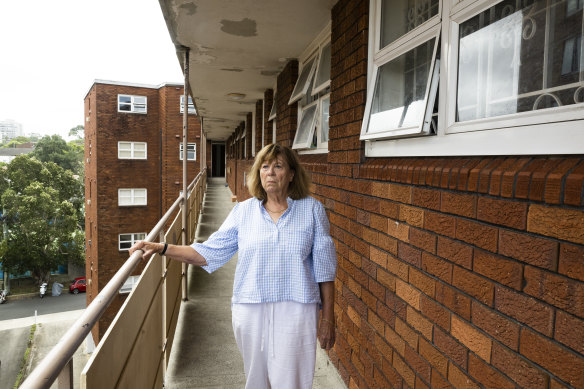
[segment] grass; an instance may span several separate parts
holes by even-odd
[[[28,341],[27,348],[23,357],[21,367],[16,379],[13,389],[17,389],[20,385],[23,379],[26,368],[28,364],[29,358],[34,336],[36,329],[36,325],[32,325],[31,328]]]
[[[39,293],[39,286],[36,280],[31,277],[26,277],[28,278],[12,279],[10,282],[10,295],[16,295],[32,293]],[[52,286],[53,282],[58,282],[64,285],[64,290],[68,288],[70,284],[73,279],[73,277],[66,274],[54,274],[56,275],[51,275],[48,283],[48,287],[47,291],[50,293]]]

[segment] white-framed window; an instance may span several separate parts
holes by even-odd
[[[120,289],[118,294],[127,294],[131,293],[138,283],[140,277],[141,276],[138,275],[134,276],[129,276],[128,278]]]
[[[118,188],[118,206],[142,206],[147,205],[147,189],[143,188]]]
[[[196,143],[187,143],[187,161],[196,161]],[[179,148],[179,156],[180,160],[183,160],[183,144],[181,141]]]
[[[242,123],[244,123],[243,130],[241,136],[241,141],[243,149],[242,155],[244,160],[245,159],[247,158],[247,142],[246,133],[247,119]]]
[[[255,157],[256,153],[255,151],[256,139],[256,112],[255,108],[252,112],[252,125],[251,148],[251,158]]]
[[[271,121],[275,119],[277,115],[277,91],[278,90],[274,89],[272,106],[268,117],[268,121]]]
[[[331,41],[330,36],[330,23],[309,46],[302,57],[300,73],[289,103],[298,102],[298,125],[292,148],[303,150],[303,152],[325,152],[328,148],[328,142],[330,94]]]
[[[135,113],[147,113],[147,97],[145,96],[128,95],[118,94],[118,112]]]
[[[147,159],[147,142],[136,142],[118,141],[118,159]]]
[[[370,43],[367,100],[360,138],[365,141],[366,156],[501,155],[542,154],[578,154],[584,151],[584,61],[582,44],[584,5],[581,0],[531,0],[527,2],[487,0],[373,0],[370,4]],[[413,70],[413,74],[406,76],[407,70]]]
[[[188,114],[196,114],[196,110],[191,96],[189,96],[188,99]],[[181,95],[180,98],[180,113],[184,113],[184,95]]]
[[[125,233],[123,234],[119,234],[119,251],[128,251],[136,242],[140,240],[144,240],[146,236],[146,233]]]

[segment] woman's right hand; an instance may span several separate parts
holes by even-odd
[[[150,242],[146,241],[137,241],[129,250],[130,256],[137,250],[142,250],[144,253],[142,258],[147,261],[155,254],[160,253],[165,245],[161,243]]]

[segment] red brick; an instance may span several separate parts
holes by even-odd
[[[470,350],[476,354],[488,363],[490,363],[492,343],[491,339],[487,336],[468,323],[453,315],[451,325],[451,335],[458,340]]]
[[[436,190],[414,187],[412,193],[412,204],[419,207],[427,209],[438,210],[440,209],[440,191]]]
[[[421,295],[420,291],[416,289],[410,285],[400,280],[396,280],[396,295],[410,305],[420,311],[420,299]]]
[[[452,387],[448,381],[443,377],[434,369],[432,371],[431,383],[431,387],[434,389],[451,389]]]
[[[399,214],[400,204],[384,200],[380,200],[380,214],[392,219],[397,219]]]
[[[471,246],[446,238],[442,237],[438,237],[438,247],[437,252],[438,256],[444,258],[453,262],[470,270],[472,266],[473,249]]]
[[[520,388],[547,389],[548,375],[537,367],[531,362],[523,358],[517,354],[494,342],[492,361],[492,365],[514,381]]]
[[[415,228],[409,228],[409,243],[429,253],[436,254],[436,245],[437,239],[435,235],[426,231]]]
[[[564,275],[577,280],[584,281],[584,247],[562,243],[560,244],[558,272]]]
[[[569,158],[562,160],[556,168],[547,175],[544,197],[546,203],[553,204],[560,204],[562,201],[562,185],[565,175],[577,165],[580,159],[574,158]]]
[[[464,372],[456,366],[451,362],[449,362],[448,380],[450,381],[455,388],[468,389],[478,389],[480,388],[478,384]]]
[[[434,212],[426,211],[425,215],[424,224],[424,228],[433,232],[450,237],[454,237],[456,232],[456,220],[454,217]]]
[[[450,331],[450,312],[445,308],[434,300],[430,299],[425,296],[421,296],[420,309],[423,315],[429,318],[431,322],[441,327],[446,331]]]
[[[422,316],[422,315],[412,308],[408,306],[407,309],[407,323],[420,333],[427,339],[431,340],[432,336],[433,324],[427,319]]]
[[[465,292],[487,305],[492,306],[493,302],[494,288],[494,284],[483,278],[471,272],[459,267],[455,266],[453,272],[453,286]]]
[[[405,263],[394,257],[390,255],[388,257],[388,264],[387,269],[393,274],[394,274],[402,280],[407,282],[409,278],[409,266]]]
[[[518,233],[506,230],[500,230],[499,237],[499,254],[513,258],[525,263],[551,270],[557,269],[558,245],[555,241],[548,239],[522,233]]]
[[[520,353],[527,358],[548,370],[557,377],[575,387],[584,387],[584,356],[576,354],[567,350],[556,343],[545,338],[530,330],[525,329],[521,331],[520,344]]]
[[[472,353],[469,356],[469,364],[468,371],[470,375],[487,388],[491,388],[504,389],[506,388],[513,389],[517,386],[498,371],[494,369]]]
[[[427,360],[434,369],[441,374],[445,376],[447,375],[448,359],[443,355],[429,342],[421,337],[419,344],[419,354],[426,360]]]
[[[584,211],[581,210],[567,209],[555,207],[549,207],[536,204],[531,204],[528,212],[527,227],[527,231],[552,237],[580,244],[584,244]]]
[[[386,324],[393,328],[395,327],[395,313],[391,310],[384,304],[378,300],[377,305],[377,312],[379,316],[383,319]]]
[[[477,273],[482,275],[502,284],[518,290],[520,290],[522,286],[523,276],[523,268],[521,264],[487,252],[478,249],[474,251],[473,270]]]
[[[462,194],[449,192],[441,192],[440,212],[448,213],[471,218],[475,218],[477,213],[477,195]]]
[[[498,313],[475,301],[473,301],[471,307],[472,319],[472,323],[508,347],[516,351],[518,350],[519,340],[519,334],[520,326],[513,321],[506,318]]]
[[[498,232],[497,228],[492,227],[485,224],[463,219],[457,219],[456,230],[456,238],[489,251],[493,252],[497,251]]]
[[[389,273],[382,269],[377,270],[377,281],[393,292],[395,292],[395,277]]]
[[[564,192],[564,198],[563,200],[565,204],[578,206],[582,205],[583,193],[584,185],[583,187],[584,179],[584,160],[579,165],[570,172],[565,179]]]
[[[553,330],[553,319],[554,313],[552,308],[530,297],[503,287],[495,287],[495,309],[506,315],[511,317],[548,336],[552,336]]]
[[[553,170],[558,163],[558,160],[542,159],[534,159],[520,171],[516,178],[515,187],[515,197],[527,199],[528,198],[541,201],[543,197],[545,181],[545,177],[549,171]]]
[[[440,279],[445,282],[450,284],[452,279],[452,264],[447,262],[442,259],[426,253],[422,253],[422,270]]]
[[[483,221],[516,229],[524,230],[526,228],[527,210],[527,204],[515,201],[495,199],[483,197],[479,197],[478,202],[477,219]]]
[[[469,191],[478,191],[479,176],[480,172],[489,164],[491,163],[491,158],[484,158],[475,165],[469,171],[467,183],[467,187],[462,189],[466,189]]]
[[[454,289],[448,286],[441,283],[437,283],[436,290],[436,301],[440,303],[456,313],[465,319],[470,321],[470,299],[462,294],[458,292]]]
[[[491,173],[491,184],[489,190],[489,194],[497,196],[501,195],[503,197],[512,197],[512,193],[513,187],[512,182],[510,186],[509,177],[510,176],[514,177],[518,170],[519,170],[529,162],[530,158],[508,158]]]
[[[581,319],[568,314],[562,311],[557,311],[556,316],[554,338],[555,339],[580,354],[584,356],[584,320]]]
[[[395,351],[396,353],[400,355],[404,355],[405,351],[405,342],[393,329],[388,326],[386,326],[385,331],[385,338]]]
[[[430,364],[425,360],[421,358],[417,351],[406,345],[405,351],[405,355],[404,357],[407,362],[412,368],[417,375],[427,382],[430,382],[431,368]]]
[[[524,289],[525,293],[547,302],[552,305],[580,317],[584,317],[584,283],[574,280],[532,267],[525,267],[524,275],[526,282]]]
[[[409,234],[410,226],[405,223],[401,223],[396,220],[388,219],[387,222],[386,230],[385,230],[387,234],[403,242],[409,242]]]
[[[396,355],[393,360],[393,366],[397,372],[409,386],[413,388],[415,384],[415,373],[407,364],[401,357]]]
[[[420,290],[425,294],[430,297],[434,297],[435,293],[435,280],[432,278],[426,275],[420,271],[414,268],[410,268],[409,273],[409,283],[415,287]]]
[[[407,244],[398,241],[398,258],[411,265],[418,268],[421,268],[421,251]]]
[[[387,266],[388,254],[380,250],[373,246],[370,246],[369,253],[370,251],[370,256],[369,258],[383,268],[387,268]]]
[[[418,227],[423,227],[424,219],[424,209],[406,205],[399,205],[399,220],[404,221],[410,225]]]

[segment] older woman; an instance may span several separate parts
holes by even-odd
[[[233,290],[232,307],[232,322],[237,345],[243,357],[247,388],[259,389],[264,388],[311,388],[313,379],[317,336],[322,348],[330,349],[335,341],[334,306],[334,281],[336,269],[336,254],[334,245],[329,233],[329,224],[322,204],[309,196],[309,178],[291,149],[274,143],[263,148],[257,155],[248,177],[248,188],[253,197],[236,205],[223,224],[205,243],[188,246],[177,246],[164,243],[138,242],[130,251],[143,250],[145,260],[157,253],[188,263],[198,265],[209,272],[217,271],[239,251]],[[318,319],[322,308],[320,323]]]

